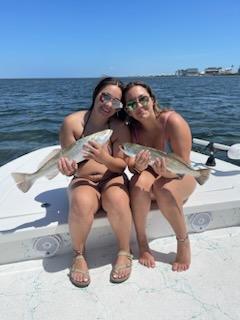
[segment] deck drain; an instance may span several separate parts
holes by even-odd
[[[210,223],[212,219],[212,216],[210,212],[200,212],[202,213],[197,213],[193,214],[189,217],[189,221],[191,226],[193,230],[193,231],[197,232],[201,232],[206,230]]]
[[[62,240],[60,236],[56,235],[51,235],[53,236],[47,236],[36,239],[36,240],[33,245],[33,249],[39,253],[40,253],[41,257],[49,257],[55,255],[60,248],[61,246]]]

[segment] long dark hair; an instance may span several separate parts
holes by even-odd
[[[153,101],[153,109],[155,114],[157,118],[159,117],[161,113],[170,110],[167,108],[161,108],[158,102],[157,101],[156,97],[152,90],[150,86],[145,83],[141,81],[132,81],[134,82],[129,82],[125,87],[123,91],[123,95],[122,100],[125,108],[126,104],[126,96],[128,91],[132,88],[136,86],[140,86],[144,88],[148,93],[152,99]],[[127,125],[131,124],[133,125],[136,121],[125,112],[125,121]]]
[[[124,88],[124,84],[119,79],[112,77],[106,77],[100,80],[100,81],[95,88],[93,92],[91,105],[89,109],[91,115],[92,110],[94,106],[95,100],[100,91],[104,88],[109,85],[114,85],[118,86],[121,90],[123,93]],[[126,114],[124,110],[122,109],[118,111],[117,112],[115,116],[119,119],[123,121],[125,120],[126,116]],[[121,100],[122,102],[122,99]]]
[[[93,92],[92,98],[92,102],[90,108],[90,110],[92,110],[94,106],[95,100],[100,91],[104,88],[109,85],[114,85],[118,86],[121,90],[123,93],[124,86],[122,82],[118,79],[111,77],[107,77],[100,80],[100,81],[95,88]]]

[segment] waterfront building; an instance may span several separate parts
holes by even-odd
[[[198,68],[189,68],[185,69],[181,69],[176,71],[176,75],[179,76],[198,76],[200,74]]]
[[[207,75],[219,75],[221,73],[222,69],[222,67],[209,67],[205,69],[204,73]]]

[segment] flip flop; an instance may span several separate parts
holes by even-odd
[[[82,254],[78,254],[74,257],[74,261],[73,264],[70,269],[69,278],[72,284],[80,288],[82,288],[87,287],[90,283],[90,279],[89,272],[87,271],[83,271],[82,269],[76,268],[75,269],[74,265],[76,261],[77,260],[84,259],[84,256]],[[78,281],[73,278],[73,273],[77,273],[76,272],[86,276],[89,279],[86,281]]]
[[[129,259],[129,263],[125,264],[116,264],[112,269],[110,275],[110,281],[113,283],[121,283],[125,281],[130,277],[132,265],[132,260],[133,256],[128,252],[122,250],[118,252],[118,256],[125,256]],[[129,274],[124,277],[120,278],[114,277],[114,275],[117,275],[120,270],[124,270],[122,269],[130,269],[130,270]]]

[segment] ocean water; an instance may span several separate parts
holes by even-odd
[[[88,108],[91,103],[92,91],[100,79],[0,79],[0,166],[28,152],[50,145],[58,144],[58,132],[64,117],[68,114],[78,110]],[[230,145],[240,142],[240,76],[216,77],[157,77],[135,78],[122,78],[124,83],[134,80],[142,80],[151,86],[156,95],[160,105],[172,108],[181,114],[189,123],[193,137]],[[216,157],[226,160],[226,152],[217,152]],[[208,153],[204,148],[194,145],[192,149]],[[230,161],[239,165],[240,161]]]

